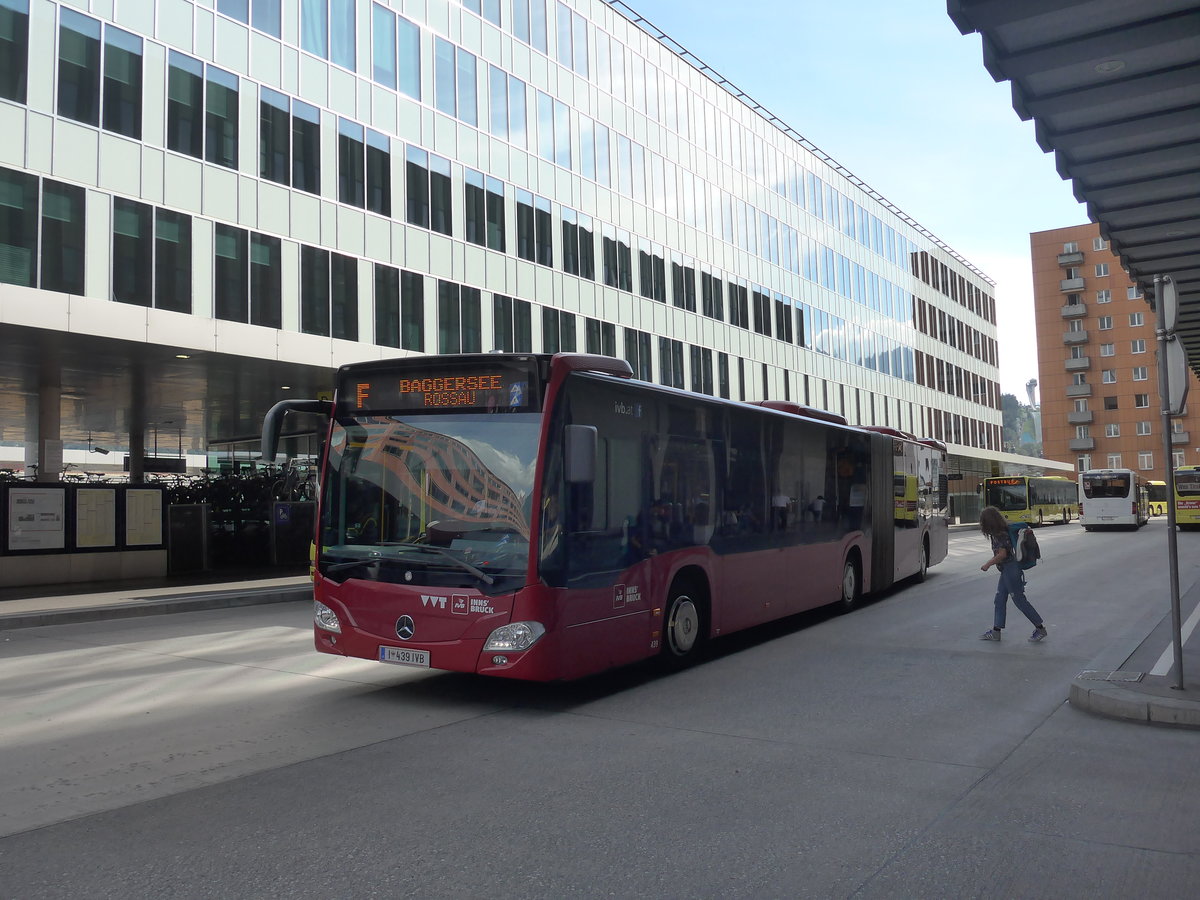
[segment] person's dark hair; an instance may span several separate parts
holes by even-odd
[[[979,517],[980,527],[981,532],[990,536],[998,536],[1004,534],[1007,529],[1007,523],[1000,511],[991,505],[981,510]]]

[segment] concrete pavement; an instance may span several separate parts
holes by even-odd
[[[1180,599],[1183,612],[1183,691],[1175,688],[1170,616],[1155,612],[1133,624],[1070,682],[1068,698],[1072,706],[1103,716],[1150,724],[1200,728],[1200,584]],[[14,629],[280,602],[302,601],[311,597],[311,582],[306,574],[259,577],[243,572],[236,578],[210,573],[189,579],[178,577],[122,583],[0,589],[0,632]]]

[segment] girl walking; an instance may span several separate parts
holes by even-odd
[[[1034,626],[1034,630],[1028,641],[1039,642],[1047,638],[1047,632],[1041,617],[1026,598],[1024,573],[1016,559],[1007,523],[998,509],[990,506],[983,509],[980,514],[980,530],[990,538],[993,557],[980,567],[983,572],[995,565],[999,573],[999,581],[994,600],[994,618],[993,627],[980,636],[982,640],[999,642],[1006,623],[1007,602],[1010,595],[1014,604],[1029,620]]]

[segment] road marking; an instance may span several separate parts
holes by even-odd
[[[1163,676],[1168,675],[1174,663],[1174,641],[1172,640],[1149,674]],[[1181,642],[1185,643],[1200,622],[1200,605],[1199,604],[1181,628]]]

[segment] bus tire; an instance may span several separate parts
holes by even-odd
[[[925,536],[922,540],[918,570],[912,579],[914,583],[921,583],[925,582],[927,578],[930,553],[928,536]]]
[[[707,637],[707,603],[692,583],[678,582],[672,585],[663,624],[662,655],[670,666],[683,666],[695,660]]]
[[[861,601],[862,592],[861,577],[861,567],[857,551],[852,550],[845,561],[841,583],[841,594],[839,605],[843,612],[848,612],[858,607]]]

